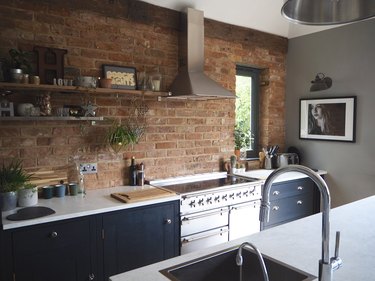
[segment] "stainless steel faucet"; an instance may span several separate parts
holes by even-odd
[[[329,219],[331,200],[329,190],[327,185],[320,175],[307,167],[299,165],[289,165],[273,171],[267,179],[264,185],[260,214],[260,222],[269,221],[270,202],[269,201],[270,192],[272,184],[276,178],[282,174],[289,172],[299,172],[306,175],[315,182],[318,187],[321,194],[322,202],[322,258],[319,262],[319,281],[333,281],[333,272],[341,267],[343,261],[338,257],[339,251],[340,232],[336,232],[336,237],[335,256],[330,259],[329,254],[330,221]]]
[[[248,247],[252,248],[255,252],[258,258],[262,269],[264,280],[265,281],[269,281],[268,273],[266,267],[261,253],[258,248],[254,245],[248,242],[245,242],[241,244],[238,250],[236,258],[236,263],[238,266],[242,267],[243,261],[242,253],[242,249]],[[241,267],[240,275],[240,281],[242,281],[242,269]]]

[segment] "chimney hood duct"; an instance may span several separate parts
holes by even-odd
[[[173,83],[172,83],[170,91],[172,94],[170,98],[187,99],[200,99],[204,100],[211,99],[236,98],[235,95],[205,75],[204,70],[204,16],[202,11],[196,10],[191,8],[187,8],[187,12],[181,14],[181,28],[179,42],[179,71]]]

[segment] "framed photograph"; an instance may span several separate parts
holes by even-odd
[[[103,74],[104,78],[111,78],[112,80],[112,87],[110,88],[119,89],[123,89],[136,90],[137,86],[136,75],[136,69],[133,67],[128,67],[109,65],[103,65]]]
[[[335,141],[355,142],[356,103],[356,99],[355,95],[350,97],[338,97],[330,98],[308,99],[300,99],[300,139],[326,140]]]

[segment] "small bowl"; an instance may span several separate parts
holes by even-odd
[[[33,104],[29,103],[19,103],[17,107],[17,112],[19,116],[31,116],[31,114],[34,108]]]
[[[111,88],[112,86],[112,79],[110,78],[102,78],[98,81],[100,82],[100,87],[103,88]]]

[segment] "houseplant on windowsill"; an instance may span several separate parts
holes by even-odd
[[[27,182],[31,179],[32,175],[26,173],[23,168],[21,160],[14,160],[8,165],[3,164],[0,170],[0,199],[1,207],[2,211],[8,211],[16,208],[17,204],[17,191]]]
[[[242,127],[241,125],[237,124],[235,127],[234,131],[235,149],[234,153],[237,157],[237,159],[240,159],[241,151],[243,149],[250,147],[250,132],[245,132]]]

